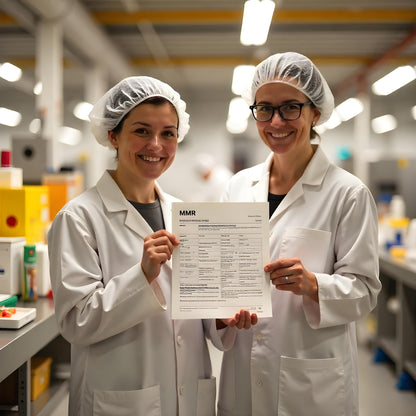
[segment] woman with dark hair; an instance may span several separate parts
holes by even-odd
[[[90,115],[92,130],[98,142],[117,151],[117,169],[106,171],[96,185],[71,201],[57,214],[48,236],[51,280],[59,331],[71,343],[70,416],[142,416],[215,415],[216,382],[211,373],[211,365],[205,335],[222,350],[231,344],[235,331],[226,329],[218,331],[216,320],[171,320],[171,254],[180,241],[171,232],[171,203],[177,199],[162,191],[156,180],[173,162],[178,144],[189,130],[189,116],[178,93],[165,83],[151,77],[131,77],[123,80],[107,92],[95,105]],[[218,322],[218,326],[250,327],[252,319],[246,310],[233,318]]]
[[[245,96],[255,118],[259,137],[272,152],[264,163],[237,173],[230,181],[222,200],[236,202],[269,201],[270,231],[270,263],[265,266],[265,271],[271,274],[273,318],[260,318],[258,324],[248,331],[238,332],[233,347],[224,353],[221,376],[218,416],[272,415],[287,416],[315,415],[324,416],[358,416],[358,390],[357,347],[355,322],[373,309],[381,286],[378,276],[378,224],[376,206],[368,189],[359,179],[329,162],[320,145],[311,141],[317,135],[313,127],[328,120],[333,110],[334,100],[326,81],[317,68],[307,57],[297,53],[288,52],[271,56],[257,66],[250,89]]]

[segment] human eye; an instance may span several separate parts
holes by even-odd
[[[300,108],[300,104],[298,103],[288,103],[290,104],[286,104],[282,106],[281,105],[281,110],[284,111],[298,111]]]
[[[273,111],[273,107],[269,105],[259,105],[256,107],[257,111],[257,112],[264,113],[271,113],[269,112]]]
[[[163,137],[164,137],[168,139],[173,139],[177,138],[177,132],[172,130],[166,130],[162,133]]]
[[[149,133],[148,129],[144,127],[139,127],[135,129],[134,132],[139,135],[142,136],[148,135]]]

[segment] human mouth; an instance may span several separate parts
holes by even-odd
[[[142,160],[150,162],[158,162],[162,159],[159,157],[160,158],[154,157],[153,157],[141,155],[139,156]]]
[[[274,138],[283,138],[287,137],[292,133],[271,133],[271,136]]]

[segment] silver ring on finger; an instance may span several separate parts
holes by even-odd
[[[285,282],[286,284],[289,283],[289,276],[285,276]]]

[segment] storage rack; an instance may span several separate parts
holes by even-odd
[[[40,394],[36,400],[30,401],[30,359],[36,355],[47,355],[52,357],[52,368],[57,365],[63,365],[69,367],[70,357],[70,345],[59,334],[55,318],[53,300],[45,298],[41,298],[33,303],[17,303],[21,307],[35,307],[37,311],[35,320],[19,329],[0,329],[0,382],[17,371],[17,390],[18,394],[17,413],[15,407],[0,407],[0,416],[12,415],[27,416],[46,416],[50,414],[68,393],[68,380],[64,378],[55,378],[53,369],[51,372],[51,383],[49,389]]]
[[[378,304],[376,309],[377,327],[375,342],[376,348],[375,361],[391,360],[394,364],[396,373],[398,377],[397,388],[405,390],[415,388],[416,382],[416,267],[408,265],[404,259],[393,258],[387,253],[382,252],[380,256],[380,277],[383,287],[378,299]],[[389,303],[393,297],[397,298],[397,310],[392,310]]]

